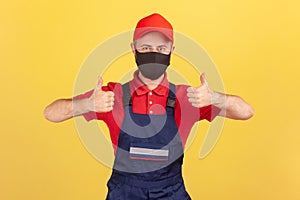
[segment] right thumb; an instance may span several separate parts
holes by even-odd
[[[102,87],[103,81],[101,76],[98,77],[98,81],[97,88],[101,90],[102,90]]]

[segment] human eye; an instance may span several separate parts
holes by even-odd
[[[158,48],[158,51],[162,53],[167,53],[169,50],[164,46],[162,46]]]
[[[145,46],[141,48],[143,49],[141,50],[145,51],[149,51],[151,49],[149,47]]]
[[[159,47],[158,50],[161,51],[166,51],[166,47]]]

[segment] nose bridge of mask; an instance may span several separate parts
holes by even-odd
[[[169,65],[166,63],[168,59],[168,55],[163,54],[158,52],[152,51],[154,52],[149,52],[145,54],[149,54],[149,56],[145,58],[147,58],[147,63],[151,64],[152,63],[160,64]]]
[[[153,57],[154,63],[160,63],[161,65],[161,62],[159,58],[159,54],[161,53],[156,52],[152,52],[155,53],[153,55],[154,59]]]
[[[159,53],[155,52],[151,52],[141,53],[136,50],[137,57],[139,61],[140,64],[145,64],[158,63],[160,62],[159,57],[157,54]]]
[[[145,55],[147,59],[147,63],[149,64],[154,63],[158,63],[159,61],[157,54],[157,52],[147,52],[149,53],[145,53]],[[150,55],[147,57],[146,54]]]

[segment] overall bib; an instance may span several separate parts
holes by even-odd
[[[108,188],[107,200],[173,200],[187,200],[191,199],[186,191],[182,177],[182,173],[183,151],[182,144],[176,123],[174,117],[175,93],[175,85],[170,83],[170,87],[165,115],[157,115],[137,114],[132,112],[131,98],[129,84],[127,83],[122,86],[123,92],[124,118],[118,141],[118,145],[115,158],[113,170],[111,177],[107,184]]]

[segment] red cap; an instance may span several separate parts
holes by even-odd
[[[135,29],[133,39],[134,41],[140,38],[147,33],[152,32],[154,31],[159,32],[166,36],[167,38],[173,42],[174,41],[173,34],[173,28],[171,24],[162,16],[159,14],[155,13],[141,19],[137,24]]]

